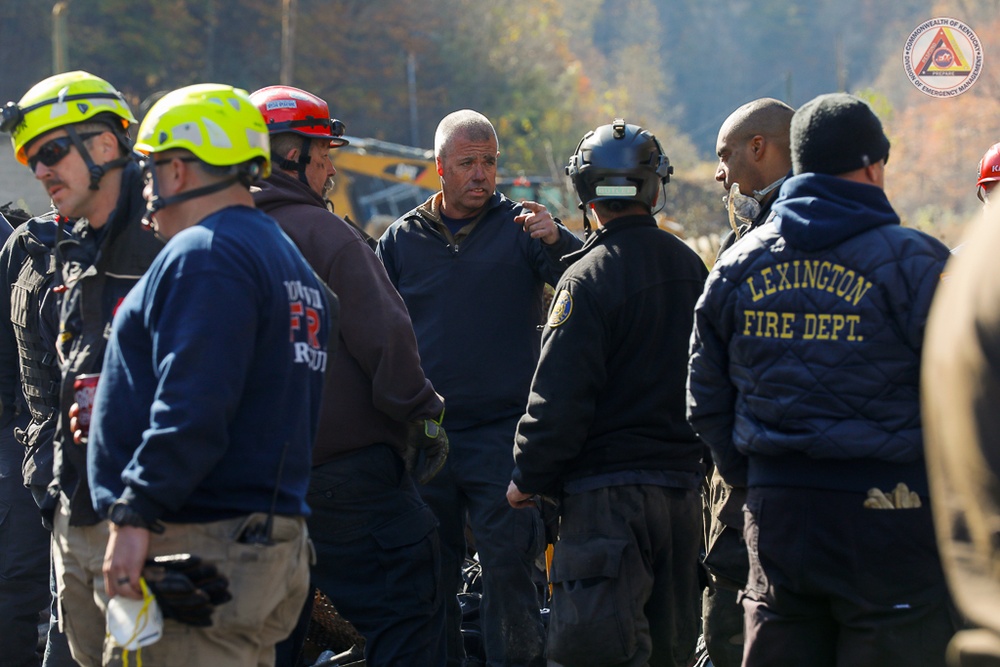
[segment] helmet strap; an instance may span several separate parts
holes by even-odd
[[[658,197],[655,210],[654,210],[653,206],[650,206],[651,211],[651,215],[655,215],[665,209],[667,199],[666,196],[666,181],[661,181],[660,186],[660,196]]]
[[[100,189],[100,182],[104,175],[112,169],[123,166],[132,160],[131,155],[117,158],[102,165],[97,165],[93,160],[83,141],[80,137],[73,125],[69,125],[64,128],[84,161],[89,173],[90,179],[89,189],[95,191]],[[119,143],[123,140],[115,133]],[[113,133],[115,132],[109,128]]]
[[[168,206],[176,204],[192,199],[221,191],[236,183],[247,184],[248,177],[241,173],[237,173],[212,184],[180,193],[170,197],[160,197],[155,168],[151,170],[151,197],[147,203],[146,212],[141,222],[143,227],[156,234],[152,219],[153,215]]]
[[[298,179],[307,186],[310,186],[306,175],[306,170],[307,166],[311,161],[310,151],[311,147],[312,139],[308,137],[303,136],[298,163],[297,172],[298,170]]]
[[[310,185],[306,176],[306,167],[311,161],[311,157],[309,154],[311,148],[312,138],[303,135],[298,160],[294,161],[288,159],[273,152],[271,155],[272,163],[284,171],[292,171],[297,172],[299,181],[308,186]]]

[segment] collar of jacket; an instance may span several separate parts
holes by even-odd
[[[430,197],[422,204],[415,209],[414,216],[425,224],[430,226],[451,242],[456,241],[448,228],[441,219],[441,203],[443,199],[443,192],[439,191]],[[502,193],[495,191],[476,217],[462,229],[466,227],[470,230],[464,235],[468,236],[478,223],[493,210],[502,205],[506,198]]]
[[[422,204],[415,209],[415,215],[419,217],[423,220],[435,224],[443,224],[441,220],[441,203],[443,199],[443,192],[439,191],[430,197]],[[491,211],[501,205],[507,199],[502,193],[495,191],[484,207],[476,217],[473,222],[477,222],[487,215]]]
[[[270,176],[255,187],[254,198],[258,207],[266,210],[269,204],[273,206],[294,203],[298,203],[315,206],[326,209],[326,203],[323,197],[318,194],[309,186],[298,179],[297,175],[293,176],[279,170],[273,170]]]
[[[847,239],[874,228],[885,225],[900,225],[900,220],[888,200],[883,189],[877,186],[819,173],[805,173],[793,177],[785,182],[773,207],[777,230],[791,247],[807,251],[818,251],[838,244]]]
[[[630,215],[616,218],[604,225],[599,227],[595,232],[590,235],[581,249],[575,252],[565,255],[561,259],[568,264],[577,261],[597,245],[604,242],[609,236],[624,230],[637,227],[658,227],[655,218],[650,215]]]

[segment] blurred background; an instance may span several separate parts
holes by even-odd
[[[988,147],[1000,140],[1000,79],[994,58],[1000,46],[1000,5],[994,0],[725,0],[351,0],[0,0],[0,103],[18,100],[31,85],[55,72],[84,68],[123,90],[140,117],[159,93],[196,82],[224,82],[250,90],[281,82],[305,88],[329,100],[332,114],[346,123],[356,154],[395,158],[389,182],[371,181],[375,160],[338,164],[338,214],[350,212],[363,223],[384,221],[413,194],[402,186],[420,180],[439,118],[460,107],[480,110],[494,122],[500,138],[502,188],[510,194],[544,198],[573,229],[581,227],[575,199],[566,191],[562,167],[584,133],[619,116],[656,133],[675,168],[661,224],[692,241],[724,233],[728,225],[715,176],[715,140],[721,123],[735,107],[760,96],[778,97],[795,107],[824,92],[845,91],[865,97],[882,117],[893,146],[887,173],[887,193],[906,223],[956,245],[967,220],[980,208],[974,191],[979,159]],[[970,91],[949,100],[926,96],[907,81],[901,56],[906,38],[924,19],[951,16],[971,26],[984,44],[984,71]],[[0,204],[14,200],[36,214],[48,209],[42,189],[13,158],[7,137],[0,141]]]

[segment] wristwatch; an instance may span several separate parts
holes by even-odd
[[[118,499],[111,506],[108,511],[108,519],[117,526],[129,526],[143,528],[152,532],[163,533],[163,525],[158,522],[148,522],[132,507],[124,499]]]

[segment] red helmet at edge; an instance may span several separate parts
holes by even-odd
[[[1000,180],[1000,142],[990,147],[984,155],[979,164],[979,176],[977,182],[977,195],[980,200],[984,200],[985,191],[992,189],[993,185]]]
[[[263,115],[270,134],[289,132],[316,139],[329,139],[331,148],[339,147],[349,143],[343,136],[345,129],[344,123],[330,117],[329,106],[325,101],[309,92],[291,86],[275,85],[260,89],[251,94],[251,100]]]

